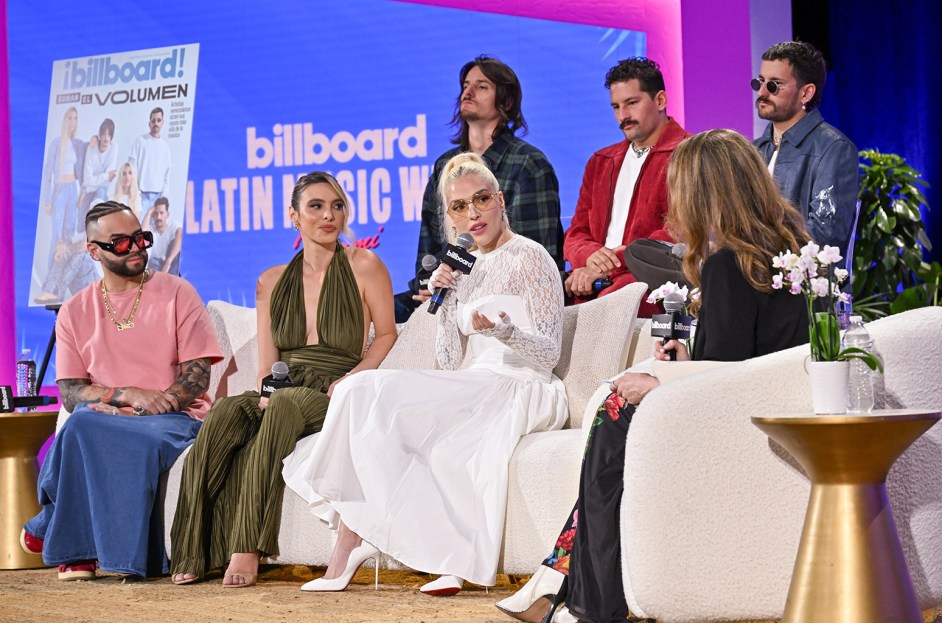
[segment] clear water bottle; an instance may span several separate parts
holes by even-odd
[[[16,364],[16,394],[21,397],[26,396],[36,396],[36,363],[32,358],[30,349],[24,349],[21,354],[19,359]],[[18,409],[23,412],[26,409]]]
[[[850,365],[848,384],[848,413],[868,413],[874,408],[874,388],[873,373],[867,365],[860,360],[852,359]],[[844,347],[857,347],[872,354],[874,344],[860,316],[851,316],[850,325],[844,334],[843,343]]]

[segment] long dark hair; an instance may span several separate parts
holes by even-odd
[[[528,128],[522,112],[522,89],[518,78],[511,68],[496,58],[482,55],[463,65],[459,74],[459,91],[450,125],[458,129],[451,139],[452,143],[459,145],[463,151],[469,151],[468,124],[461,116],[461,101],[464,90],[464,82],[470,70],[477,66],[485,76],[496,85],[495,107],[502,118],[491,138],[495,139],[505,131],[515,134],[518,129],[522,129],[522,135],[526,135]]]

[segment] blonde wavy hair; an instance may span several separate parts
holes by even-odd
[[[127,205],[139,220],[143,217],[139,200],[140,194],[135,170],[131,164],[126,162],[120,168],[116,177],[117,181],[111,199]],[[130,172],[130,181],[126,190],[124,187],[124,173],[126,169]]]
[[[783,197],[758,152],[750,142],[737,132],[721,129],[700,133],[682,142],[672,154],[667,174],[668,206],[667,222],[669,230],[676,239],[688,244],[683,263],[684,274],[693,286],[699,287],[702,264],[711,253],[720,248],[728,249],[734,253],[742,273],[752,287],[763,292],[771,292],[772,257],[788,249],[796,251],[810,239],[801,214]]]
[[[467,175],[476,175],[495,192],[500,192],[498,181],[481,156],[473,152],[462,152],[451,158],[444,167],[439,178],[438,193],[440,204],[440,220],[441,226],[440,239],[455,243],[454,236],[447,231],[453,228],[453,223],[447,209],[448,205],[446,195],[454,181]],[[509,227],[507,212],[503,209],[503,217],[505,224]]]
[[[76,107],[69,107],[64,115],[61,127],[60,136],[59,160],[55,165],[56,167],[55,178],[58,179],[61,172],[61,166],[67,149],[71,147],[71,140],[75,138],[77,132],[78,122],[78,112]],[[74,116],[75,120],[75,127],[70,130],[68,126],[70,116]]]

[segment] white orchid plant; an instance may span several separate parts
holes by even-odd
[[[840,286],[848,277],[848,271],[834,266],[843,259],[838,248],[826,245],[822,248],[810,241],[796,254],[786,251],[773,258],[772,266],[780,271],[772,276],[772,289],[787,289],[794,295],[803,294],[807,305],[809,321],[809,335],[812,361],[848,361],[854,359],[860,360],[873,370],[883,371],[883,365],[873,354],[856,347],[842,348],[837,313],[837,303],[847,303],[850,299],[849,295],[841,291]],[[823,300],[819,305],[814,304],[817,299]],[[815,311],[816,306],[820,310],[823,306],[823,311]]]
[[[672,293],[676,292],[681,294],[688,303],[699,299],[700,293],[699,288],[695,288],[690,292],[688,286],[681,286],[677,283],[669,281],[663,284],[658,288],[652,290],[646,300],[650,304],[654,304],[662,300]]]

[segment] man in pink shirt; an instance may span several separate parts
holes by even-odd
[[[86,216],[87,249],[92,259],[100,263],[105,277],[75,294],[61,309],[57,323],[57,380],[64,407],[72,412],[58,433],[39,475],[39,499],[43,510],[25,525],[20,544],[29,552],[42,552],[45,563],[58,566],[60,580],[94,579],[96,568],[143,577],[168,573],[160,507],[155,501],[159,477],[194,439],[210,403],[207,394],[211,364],[222,358],[209,316],[193,286],[179,277],[147,271],[147,250],[154,241],[127,206],[111,201],[96,205]]]

